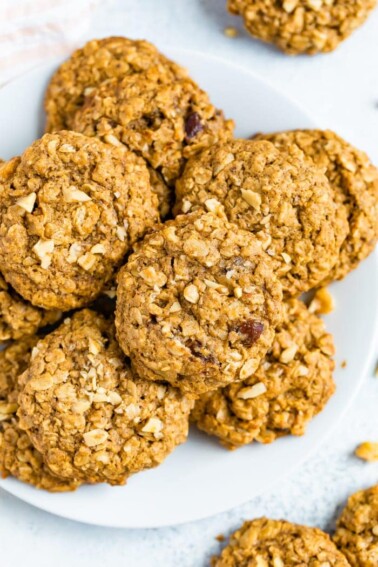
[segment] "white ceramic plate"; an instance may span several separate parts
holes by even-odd
[[[134,476],[126,486],[114,488],[103,485],[82,487],[75,493],[55,495],[36,490],[13,479],[1,480],[0,485],[3,489],[40,508],[60,516],[92,524],[114,527],[144,528],[171,525],[200,519],[224,511],[247,501],[268,488],[298,467],[320,444],[348,408],[371,364],[377,337],[378,289],[377,259],[372,256],[344,281],[331,286],[338,309],[327,318],[328,329],[334,334],[337,348],[336,394],[322,414],[315,418],[303,438],[285,438],[267,446],[255,444],[233,452],[225,451],[214,441],[196,431],[191,432],[189,441],[174,452],[159,468]],[[298,128],[315,127],[313,120],[293,102],[251,73],[225,62],[205,55],[177,50],[167,54],[188,68],[193,76],[210,94],[213,101],[226,111],[226,115],[235,118],[238,136],[247,137],[256,132]],[[19,154],[31,142],[42,133],[43,119],[41,107],[44,89],[56,64],[34,70],[0,90],[0,157],[7,158]],[[346,369],[340,369],[340,362],[345,359],[348,363]]]

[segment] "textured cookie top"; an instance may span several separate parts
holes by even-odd
[[[92,91],[85,99],[83,107],[76,113],[71,128],[90,136],[96,135],[107,142],[117,144],[122,143],[145,158],[152,167],[160,171],[168,184],[172,184],[181,173],[184,163],[190,156],[220,140],[229,139],[232,135],[233,123],[224,119],[223,113],[212,105],[207,94],[202,90],[191,79],[184,77],[172,80],[172,74],[164,67],[153,77],[142,74],[127,76],[121,80],[108,81]]]
[[[12,344],[0,353],[0,472],[3,477],[14,476],[20,480],[36,487],[55,492],[60,492],[75,489],[77,485],[72,482],[68,482],[55,477],[43,462],[42,456],[33,446],[26,433],[20,429],[16,413],[18,405],[17,401],[19,391],[18,376],[25,371],[29,363],[32,350],[39,339],[34,336]]]
[[[57,311],[47,311],[34,306],[25,300],[11,288],[0,274],[0,341],[15,340],[35,334],[37,330],[58,321],[61,316],[61,312]]]
[[[199,207],[208,208],[215,198],[223,204],[229,221],[234,222],[240,227],[256,234],[263,243],[264,248],[274,261],[275,271],[288,294],[295,295],[308,290],[324,279],[337,260],[339,249],[347,230],[346,221],[341,225],[336,218],[336,209],[330,186],[323,172],[310,161],[296,145],[287,146],[284,151],[277,150],[271,142],[261,141],[236,140],[225,144],[215,145],[189,161],[182,177],[177,184],[177,197],[176,212],[187,212]]]
[[[122,37],[111,37],[103,39],[90,41],[82,48],[75,51],[68,60],[60,66],[51,79],[45,95],[45,108],[47,115],[46,131],[55,131],[63,129],[72,129],[72,119],[78,109],[83,105],[85,98],[92,90],[103,82],[112,79],[121,79],[125,76],[140,74],[151,77],[155,76],[163,70],[173,78],[179,78],[186,75],[186,71],[165,57],[151,44],[142,40],[133,40]]]
[[[378,486],[374,486],[368,489],[358,492],[349,497],[348,502],[338,519],[336,531],[334,535],[334,541],[339,548],[346,556],[352,567],[376,567],[378,564]]]
[[[349,226],[349,232],[341,247],[338,261],[327,278],[327,282],[342,278],[358,265],[360,261],[367,257],[373,249],[378,239],[378,170],[370,161],[367,155],[354,147],[331,131],[327,130],[296,130],[269,135],[259,136],[271,141],[278,147],[282,149],[293,143],[297,144],[316,164],[324,170],[333,190],[335,199],[340,209],[345,208]]]
[[[274,275],[271,259],[263,250],[257,238],[227,221],[220,207],[216,214],[199,212],[180,216],[164,225],[157,231],[147,236],[119,273],[118,282],[116,320],[117,334],[122,348],[131,358],[139,373],[153,380],[164,379],[194,396],[236,380],[245,379],[253,373],[273,341],[275,327],[281,318],[281,286]]]
[[[106,282],[110,280],[115,269],[131,246],[158,218],[156,197],[152,195],[149,174],[143,160],[122,148],[115,148],[93,138],[89,138],[76,133],[63,131],[57,134],[47,134],[32,144],[21,157],[0,166],[0,258],[3,274],[15,290],[35,305],[43,308],[67,310],[86,304],[97,296]]]
[[[107,482],[111,484],[123,484],[129,475],[158,464],[180,443],[186,439],[188,427],[188,417],[192,404],[175,389],[169,386],[144,380],[133,373],[115,341],[113,324],[94,312],[85,309],[65,321],[58,329],[41,340],[34,351],[30,366],[23,378],[25,385],[19,399],[20,426],[28,433],[34,444],[42,453],[49,467],[55,474],[68,479],[80,479],[86,482]]]
[[[248,31],[255,37],[264,41],[274,44],[286,53],[293,54],[303,53],[312,54],[332,51],[358,27],[363,24],[370,12],[376,5],[376,0],[269,0],[228,0],[228,8],[231,13],[242,16]]]
[[[302,435],[309,420],[316,414],[320,412],[334,391],[335,387],[332,377],[334,348],[332,336],[326,332],[323,320],[309,312],[305,304],[295,298],[284,302],[283,321],[277,328],[273,345],[253,376],[242,382],[232,384],[222,389],[204,395],[198,400],[192,413],[192,418],[199,428],[212,435],[219,437],[223,445],[231,449],[250,443],[254,440],[265,443],[274,441],[277,437],[289,434]]]
[[[214,557],[212,561],[212,567],[289,567],[293,566],[320,567],[348,567],[349,565],[346,559],[337,549],[328,535],[319,529],[293,524],[286,521],[272,520],[263,518],[245,522],[242,527],[231,536],[229,544],[222,552],[219,557]]]

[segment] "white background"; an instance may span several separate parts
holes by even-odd
[[[245,519],[263,515],[286,518],[295,521],[324,528],[331,527],[337,509],[351,492],[378,482],[378,464],[365,464],[352,456],[356,445],[365,440],[378,440],[378,380],[371,375],[366,380],[354,406],[319,453],[289,479],[279,484],[273,491],[229,512],[204,521],[177,527],[157,530],[115,530],[90,527],[59,519],[37,510],[0,491],[0,563],[2,567],[68,567],[106,567],[113,564],[128,567],[201,567],[207,565],[211,554],[218,551],[219,545],[214,538],[221,533],[227,535]],[[116,34],[148,39],[160,47],[175,46],[211,53],[252,69],[308,109],[323,127],[330,127],[366,151],[378,164],[378,10],[371,16],[370,20],[334,53],[315,57],[288,57],[249,38],[242,30],[242,25],[238,18],[227,15],[224,8],[225,0],[119,0],[95,13],[88,38]],[[231,25],[237,27],[241,32],[236,39],[228,39],[223,32],[224,28]],[[197,486],[197,498],[201,499],[201,486]],[[237,482],[237,478],[229,478],[230,483]],[[277,462],[277,477],[281,466]]]

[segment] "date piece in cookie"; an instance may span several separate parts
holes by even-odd
[[[4,277],[21,296],[36,306],[47,309],[69,310],[87,304],[98,296],[133,243],[158,220],[157,200],[151,191],[149,174],[144,161],[125,149],[112,147],[94,138],[89,138],[73,132],[64,131],[56,134],[47,134],[32,144],[21,157],[0,166],[0,261]]]
[[[18,376],[25,371],[30,361],[31,354],[38,341],[38,336],[29,336],[21,341],[13,343],[0,353],[0,472],[3,477],[12,476],[23,482],[30,484],[38,488],[54,492],[60,492],[73,490],[79,485],[73,481],[66,481],[56,477],[48,468],[43,461],[42,455],[35,449],[26,433],[20,429],[17,414],[19,389]]]
[[[92,311],[83,310],[68,318],[58,329],[41,340],[35,350],[28,371],[23,375],[24,387],[19,397],[20,408],[19,413],[21,427],[28,433],[34,444],[42,453],[50,469],[58,476],[68,479],[77,479],[91,483],[106,482],[113,485],[124,484],[128,476],[161,463],[176,446],[186,440],[188,429],[188,416],[193,404],[177,390],[168,385],[144,380],[131,370],[115,340],[113,323]]]
[[[362,25],[376,5],[376,0],[250,0],[228,0],[228,9],[232,14],[239,15],[244,19],[246,29],[256,38],[275,45],[283,51],[290,54],[313,54],[332,51],[357,28]]]
[[[164,72],[174,80],[186,76],[186,71],[160,53],[153,45],[146,41],[129,39],[124,37],[109,37],[102,39],[89,41],[81,48],[75,51],[68,60],[59,67],[51,79],[45,95],[45,108],[47,116],[46,131],[50,132],[65,129],[73,129],[72,120],[77,110],[83,106],[86,96],[90,94],[93,89],[102,83],[114,79],[121,79],[127,76],[141,75],[153,78]]]
[[[274,275],[271,258],[262,250],[261,242],[251,234],[228,222],[219,206],[217,214],[199,212],[180,216],[146,237],[119,273],[118,280],[116,319],[117,333],[120,344],[140,374],[152,380],[164,380],[195,396],[234,381],[245,379],[253,374],[273,342],[275,326],[281,321],[282,287]]]
[[[232,534],[229,544],[224,548],[220,556],[212,558],[212,567],[292,567],[296,566],[331,567],[349,567],[348,561],[336,547],[328,535],[319,529],[290,523],[286,521],[262,518],[251,521],[246,521],[239,530]]]
[[[294,143],[299,146],[304,153],[313,160],[315,164],[324,170],[333,191],[335,200],[340,210],[344,208],[348,219],[349,232],[341,247],[338,261],[326,278],[326,282],[342,279],[372,252],[377,242],[378,236],[378,170],[370,161],[365,153],[357,149],[330,130],[295,130],[284,132],[258,136],[259,139],[263,138],[269,140],[282,150]]]
[[[224,205],[228,220],[253,233],[261,240],[267,253],[271,256],[275,266],[275,271],[288,295],[297,295],[312,288],[325,278],[337,260],[340,247],[347,233],[347,221],[340,222],[337,216],[333,193],[323,172],[310,161],[294,143],[281,151],[268,141],[235,140],[228,143],[215,145],[189,161],[181,178],[177,184],[177,201],[174,212],[187,212],[199,207],[204,208],[214,207],[214,198]]]
[[[337,523],[337,528],[333,538],[339,549],[344,553],[352,567],[376,567],[378,564],[378,485],[358,492],[349,497],[347,504],[340,516]]]
[[[310,313],[304,303],[295,298],[284,302],[284,320],[277,328],[273,345],[253,376],[243,382],[231,384],[225,388],[205,394],[197,401],[191,417],[199,428],[209,434],[217,436],[226,448],[233,449],[250,443],[255,440],[264,443],[269,443],[281,436],[290,434],[302,435],[309,421],[322,410],[334,391],[335,387],[332,375],[334,364],[332,357],[334,353],[333,339],[325,330],[323,321],[315,315]]]
[[[188,77],[172,80],[171,74],[164,69],[154,78],[138,75],[127,76],[120,81],[116,80],[105,82],[85,97],[85,102],[81,109],[77,111],[72,122],[72,129],[87,135],[100,137],[105,142],[124,145],[147,160],[150,166],[162,174],[165,181],[170,185],[180,176],[184,165],[191,156],[217,142],[232,138],[233,122],[225,120],[222,112],[212,105],[207,94]]]

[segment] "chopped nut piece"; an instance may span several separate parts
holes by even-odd
[[[78,258],[77,262],[84,270],[89,271],[93,268],[97,261],[97,257],[93,254],[87,253]]]
[[[234,27],[230,26],[231,27],[227,27],[224,29],[224,33],[227,37],[231,38],[234,38],[238,36],[239,35],[239,31]]]
[[[116,230],[117,237],[118,237],[120,241],[124,242],[126,238],[127,232],[126,234],[126,229],[123,227],[118,226]]]
[[[108,143],[114,146],[123,146],[122,142],[115,136],[111,134],[109,134],[104,136],[104,140]]]
[[[252,399],[257,397],[265,393],[267,390],[266,385],[261,382],[260,382],[252,386],[244,388],[238,393],[238,397],[242,399]]]
[[[107,431],[99,429],[95,429],[84,433],[83,437],[85,444],[89,447],[93,447],[99,445],[103,443],[108,439],[109,435]]]
[[[161,432],[163,428],[163,425],[161,421],[157,418],[150,418],[147,423],[146,423],[142,429],[142,432],[146,433],[150,433],[157,434]]]
[[[33,250],[40,260],[41,262],[41,267],[44,269],[48,269],[51,264],[52,256],[54,249],[55,245],[53,240],[40,240],[33,246]]]
[[[244,381],[245,380],[255,372],[258,365],[258,361],[251,359],[244,363],[244,364],[241,369],[239,374],[240,380]]]
[[[309,306],[309,310],[311,313],[322,314],[326,314],[331,313],[334,309],[334,301],[332,296],[326,287],[322,287],[317,290]]]
[[[370,462],[374,461],[378,461],[378,442],[365,442],[358,446],[355,452],[356,456],[363,460]]]
[[[189,284],[191,285],[186,286],[183,293],[185,299],[191,303],[196,304],[199,300],[199,293],[198,288],[193,284]]]
[[[207,199],[205,202],[205,206],[208,211],[212,212],[216,212],[221,206],[220,202],[217,199],[213,198],[211,199]]]
[[[71,186],[63,188],[63,195],[64,199],[67,203],[80,202],[87,202],[93,200],[85,192],[80,190],[73,186]]]
[[[36,194],[37,193],[33,192],[28,195],[17,200],[16,203],[19,206],[29,213],[32,213],[33,211],[36,200]]]
[[[298,345],[292,345],[281,352],[280,361],[285,364],[291,362],[294,358],[298,350]]]
[[[106,248],[104,244],[97,244],[91,248],[91,253],[94,254],[101,254],[101,255],[106,253]]]
[[[260,194],[256,192],[250,190],[246,190],[242,188],[241,191],[242,198],[250,205],[257,210],[261,209],[260,208],[262,199]]]

